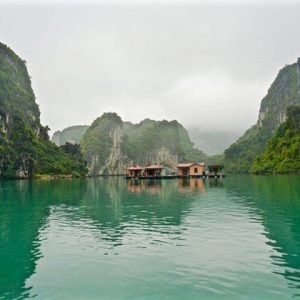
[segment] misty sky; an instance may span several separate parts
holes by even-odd
[[[147,117],[158,119],[176,119],[186,126],[196,126],[208,130],[218,128],[224,130],[243,131],[256,122],[260,102],[281,67],[294,62],[300,55],[300,5],[292,1],[189,1],[100,1],[96,2],[76,1],[7,1],[0,0],[0,41],[8,45],[22,58],[26,60],[41,113],[42,124],[49,125],[52,131],[76,124],[89,124],[98,116],[107,111],[115,111],[125,120],[137,122]]]

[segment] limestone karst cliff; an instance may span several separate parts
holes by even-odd
[[[268,142],[267,149],[257,157],[251,168],[251,172],[261,174],[284,173],[300,173],[300,106],[289,106],[287,110],[286,119],[275,132],[271,139]]]
[[[140,165],[159,163],[169,166],[171,170],[175,168],[178,161],[201,161],[206,160],[207,156],[201,151],[195,148],[190,140],[187,132],[181,124],[176,121],[157,121],[146,119],[138,124],[133,124],[129,122],[123,122],[119,116],[115,113],[105,113],[94,121],[91,126],[82,137],[81,144],[82,153],[87,162],[90,175],[111,175],[124,174],[126,167],[132,164],[142,164]]]
[[[257,156],[263,152],[266,148],[268,139],[270,139],[275,130],[286,120],[287,106],[300,104],[300,57],[296,63],[286,66],[280,70],[275,80],[270,87],[266,96],[262,99],[257,123],[246,131],[247,132],[225,151],[225,167],[227,172],[249,172],[251,167]]]
[[[31,81],[26,68],[26,62],[20,58],[9,48],[5,45],[0,43],[0,178],[27,178],[32,177],[38,174],[65,174],[82,175],[87,172],[83,161],[79,162],[49,141],[48,132],[48,127],[41,126],[40,119],[40,113],[31,85]]]

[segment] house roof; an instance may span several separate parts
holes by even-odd
[[[144,167],[137,165],[136,166],[132,166],[127,168],[127,170],[143,170],[144,168]]]
[[[165,168],[161,165],[149,165],[151,166],[146,166],[145,169],[161,169]]]
[[[201,166],[205,166],[205,163],[180,163],[176,166],[179,168],[187,168],[191,167],[195,165]]]

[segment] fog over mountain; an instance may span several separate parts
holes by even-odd
[[[0,40],[14,49],[26,61],[40,108],[43,124],[49,125],[53,132],[75,124],[88,124],[104,112],[111,111],[116,112],[125,120],[136,122],[146,118],[176,120],[189,128],[199,128],[203,131],[222,131],[231,134],[242,132],[256,122],[260,101],[279,70],[284,64],[295,61],[300,54],[300,29],[298,25],[300,17],[300,5],[293,1],[158,1],[33,1],[1,1],[0,2]]]
[[[190,137],[195,146],[203,151],[207,154],[212,155],[220,154],[239,138],[243,133],[243,132],[231,130],[214,130],[204,129],[197,127],[187,128]]]

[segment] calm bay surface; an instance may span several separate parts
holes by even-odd
[[[197,180],[127,181],[122,178],[98,178],[50,181],[0,181],[0,299],[24,299],[32,297],[39,299],[283,299],[300,298],[300,176],[230,176],[222,180]]]

